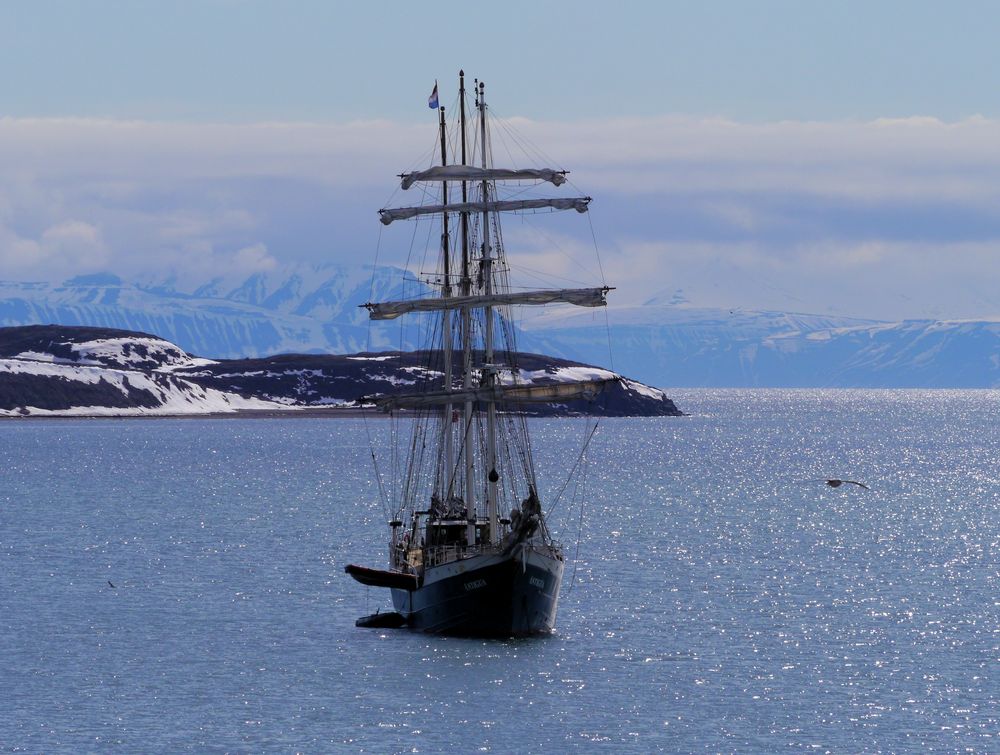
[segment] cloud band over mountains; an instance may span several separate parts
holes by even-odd
[[[636,303],[677,288],[706,306],[792,308],[876,317],[979,317],[1000,315],[1000,296],[993,293],[1000,265],[1000,122],[979,117],[951,123],[925,118],[861,121],[741,123],[719,119],[661,117],[556,123],[512,119],[495,124],[492,138],[523,142],[568,170],[575,188],[595,197],[591,215],[608,279],[619,286],[618,303]],[[211,124],[83,119],[4,119],[0,119],[0,260],[8,279],[52,279],[107,269],[128,275],[188,274],[201,279],[215,270],[255,272],[291,262],[368,262],[378,246],[382,263],[404,262],[411,234],[405,230],[380,238],[377,208],[420,201],[398,191],[397,173],[432,163],[437,135],[432,122],[418,125],[391,122]],[[524,268],[574,278],[577,248],[592,246],[589,224],[529,219],[530,225],[549,228],[545,244],[510,250]],[[517,241],[519,221],[512,222],[508,241]],[[494,148],[499,163],[508,153]]]

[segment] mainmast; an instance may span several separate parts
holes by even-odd
[[[497,485],[499,477],[496,467],[496,402],[487,403],[487,445],[484,469],[488,470],[486,493],[487,513],[490,525],[490,542],[496,544],[499,540],[499,529],[497,505]],[[485,297],[489,298],[493,294],[492,265],[494,259],[492,255],[488,206],[489,194],[489,181],[484,176],[481,189],[484,207],[482,217],[482,233],[483,239],[481,265]],[[494,358],[494,326],[493,307],[488,304],[484,308],[484,357],[483,372],[487,389],[492,388],[496,381],[497,369]],[[484,172],[489,169],[488,158],[484,83],[478,81],[478,94],[477,103],[479,111],[482,167]]]

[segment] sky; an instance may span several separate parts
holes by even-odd
[[[1000,317],[1000,69],[995,42],[1000,31],[1000,4],[989,2],[565,2],[503,4],[279,2],[240,0],[149,2],[13,0],[0,6],[0,280],[56,279],[108,269],[123,275],[210,275],[275,270],[291,264],[405,260],[413,228],[380,228],[375,211],[398,196],[396,174],[425,162],[435,141],[435,118],[425,101],[436,79],[444,106],[452,107],[458,68],[487,83],[487,99],[498,121],[571,173],[574,189],[595,197],[588,220],[558,219],[539,243],[520,233],[537,220],[516,219],[506,237],[518,265],[581,283],[598,268],[579,264],[597,246],[616,306],[684,300],[693,306],[788,310],[887,319]]]

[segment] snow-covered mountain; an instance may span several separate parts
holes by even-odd
[[[613,295],[608,309],[545,308],[520,322],[519,349],[610,368],[648,384],[661,386],[884,387],[1000,387],[1000,323],[989,321],[943,321],[917,320],[894,323],[826,315],[696,307],[679,291],[634,306],[618,306]],[[400,337],[398,323],[371,322],[361,304],[428,293],[426,286],[413,280],[402,285],[399,269],[300,265],[252,275],[183,282],[170,278],[126,281],[109,273],[81,277],[57,284],[38,282],[0,282],[0,325],[56,324],[94,326],[157,334],[186,352],[224,359],[265,357],[283,353],[334,354],[419,348],[415,338]]]
[[[0,282],[0,325],[56,324],[101,327],[156,334],[190,352],[221,358],[255,357],[280,353],[348,353],[366,349],[413,348],[416,344],[400,343],[397,327],[370,321],[360,305],[371,300],[399,298],[426,290],[420,283],[401,285],[402,272],[392,268],[351,268],[299,265],[271,272],[183,283],[174,278],[128,281],[109,273],[82,276],[57,284],[42,282]]]
[[[1000,386],[1000,322],[913,320],[893,323],[831,316],[777,312],[707,309],[671,304],[654,304],[589,312],[554,310],[525,323],[531,338],[543,340],[547,353],[584,361],[608,363],[608,342],[613,343],[613,368],[648,383],[661,386],[724,387],[924,387],[985,388]]]
[[[439,388],[442,374],[428,352],[392,352],[343,355],[317,354],[289,354],[257,359],[217,360],[195,357],[171,343],[148,334],[97,328],[61,326],[26,326],[0,329],[0,416],[65,415],[163,415],[225,413],[248,410],[295,411],[304,409],[357,408],[379,395]],[[531,413],[550,415],[595,414],[610,416],[667,416],[681,413],[662,391],[616,375],[605,369],[532,354],[516,355],[520,384],[543,385],[578,379],[606,379],[612,381],[598,398],[527,406]]]

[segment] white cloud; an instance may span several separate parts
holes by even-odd
[[[98,228],[88,223],[77,220],[67,220],[44,229],[38,238],[23,238],[9,228],[0,228],[0,259],[8,273],[17,273],[34,277],[50,277],[53,270],[60,271],[62,275],[104,268],[112,259]]]
[[[928,118],[863,121],[807,122],[792,121],[758,124],[743,124],[725,120],[665,117],[578,123],[542,123],[521,121],[516,124],[534,143],[558,145],[560,162],[574,166],[583,183],[626,193],[713,191],[797,191],[862,199],[919,196],[976,200],[994,200],[1000,193],[1000,181],[981,172],[986,167],[1000,168],[1000,122],[977,117],[950,124]]]
[[[260,176],[305,178],[340,185],[374,182],[386,187],[384,175],[399,172],[399,161],[390,159],[405,154],[407,163],[433,149],[433,136],[418,128],[377,121],[340,124],[288,123],[232,124],[151,122],[69,118],[21,119],[0,117],[0,162],[9,170],[27,175],[74,177],[124,187],[142,187],[151,181],[223,179]]]
[[[994,283],[1000,276],[1000,242],[913,243],[909,242],[861,242],[853,245],[824,242],[799,243],[781,248],[749,242],[724,243],[652,242],[632,241],[624,244],[612,264],[615,274],[608,277],[632,295],[622,299],[612,295],[610,303],[626,305],[655,298],[667,298],[680,289],[693,306],[763,310],[778,310],[891,319],[907,317],[961,318],[994,317],[1000,313],[1000,295]],[[663,271],[657,275],[648,275],[650,270]]]
[[[276,270],[279,266],[278,260],[269,255],[266,246],[258,243],[238,250],[233,256],[233,263],[237,270],[248,275]]]

